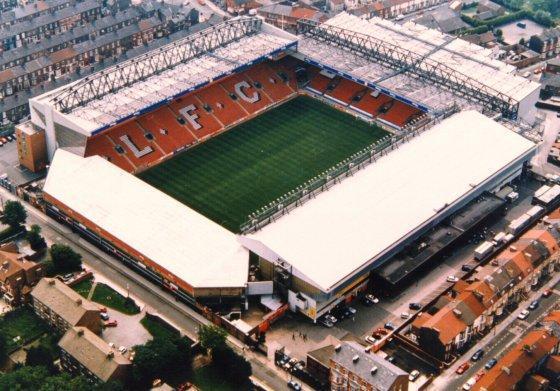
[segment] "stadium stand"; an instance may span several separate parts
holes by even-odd
[[[277,103],[296,95],[298,90],[296,71],[304,69],[309,81],[308,88],[360,113],[402,127],[410,120],[423,112],[383,94],[373,97],[370,90],[355,82],[338,76],[330,78],[320,73],[318,68],[308,65],[294,58],[285,57],[278,61],[259,63],[240,73],[231,75],[201,89],[184,95],[132,120],[109,129],[101,135],[89,138],[86,149],[86,156],[100,155],[129,172],[139,172],[166,157],[215,135],[236,124]]]
[[[341,79],[334,89],[326,94],[328,96],[333,98],[338,101],[348,105],[348,104],[352,103],[352,99],[365,87],[347,79]]]
[[[380,93],[377,97],[372,95],[373,91],[368,90],[358,102],[352,103],[351,107],[355,109],[360,112],[372,117],[377,117],[381,108],[392,100],[392,98],[386,95]]]
[[[85,157],[89,156],[98,155],[103,157],[114,164],[123,169],[130,172],[135,171],[136,167],[130,162],[125,155],[116,151],[114,143],[104,134],[96,136],[89,139],[86,146]]]
[[[309,89],[316,93],[320,94],[324,94],[332,80],[332,79],[329,78],[320,73],[317,73],[311,80],[309,85],[308,86]]]
[[[418,116],[423,112],[418,109],[396,100],[394,100],[391,106],[387,112],[380,114],[378,118],[391,123],[399,127],[402,127],[407,124],[410,120],[416,116]]]

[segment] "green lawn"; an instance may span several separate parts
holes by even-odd
[[[96,286],[91,299],[93,301],[126,314],[131,315],[137,314],[141,311],[138,306],[132,299],[128,299],[119,293],[109,286],[103,283],[98,283]]]
[[[308,97],[298,97],[184,153],[139,175],[142,179],[236,233],[249,214],[273,201],[356,152],[386,135],[385,131]]]
[[[14,350],[22,345],[31,341],[37,338],[48,330],[48,326],[43,320],[36,316],[32,309],[27,307],[23,307],[6,313],[0,320],[0,333],[6,336],[8,353]]]
[[[220,374],[215,371],[211,366],[206,366],[195,370],[194,374],[193,383],[199,388],[203,391],[241,391],[236,387],[227,383]]]
[[[72,286],[72,289],[78,293],[86,299],[91,289],[93,284],[92,279],[88,279],[86,280],[80,281],[80,282]]]
[[[180,332],[157,316],[147,314],[140,322],[147,331],[155,338],[167,338],[179,336]]]

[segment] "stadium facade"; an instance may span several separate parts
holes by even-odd
[[[486,191],[494,192],[518,176],[538,146],[489,117],[532,123],[540,85],[514,75],[510,66],[493,59],[486,49],[409,22],[402,26],[376,18],[367,21],[342,13],[321,25],[302,23],[300,36],[294,36],[251,17],[233,19],[59,89],[30,100],[32,128],[45,134],[50,169],[44,189],[47,213],[67,223],[91,241],[119,257],[136,270],[170,289],[183,299],[192,302],[242,302],[250,295],[277,295],[295,311],[315,320],[337,304],[365,291],[372,268],[386,261],[406,244]],[[374,120],[395,133],[391,147],[379,154],[372,152],[369,161],[326,190],[307,194],[305,203],[237,235],[132,176],[303,92],[332,103],[367,120]],[[296,82],[303,64],[308,64],[310,82],[303,91]],[[262,281],[253,281],[250,270],[257,263]],[[165,117],[172,119],[149,133],[145,130]],[[226,101],[240,107],[234,112]]]

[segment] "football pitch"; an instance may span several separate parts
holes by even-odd
[[[232,231],[237,233],[249,214],[264,206],[368,145],[385,136],[387,132],[378,127],[357,119],[309,97],[298,97],[234,128],[140,174],[141,179]]]

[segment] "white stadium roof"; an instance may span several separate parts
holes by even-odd
[[[224,228],[102,158],[98,156],[83,158],[62,149],[58,149],[52,162],[44,188],[46,193],[131,247],[144,256],[194,287],[206,288],[219,287],[244,287],[248,277],[248,251],[240,245],[235,235]]]
[[[376,17],[367,20],[342,12],[324,23],[323,26],[331,26],[371,37],[415,54],[424,60],[432,60],[446,65],[465,76],[515,100],[521,101],[539,88],[539,84],[513,74],[515,67],[493,58],[493,51],[412,22],[399,25],[388,20]],[[410,84],[410,94],[404,96],[435,109],[441,108],[450,102],[456,101],[462,108],[469,107],[466,100],[449,92],[438,91],[437,95],[433,95],[432,82],[419,80],[405,73],[400,73],[392,77],[394,70],[382,64],[362,58],[343,49],[312,37],[303,37],[298,44],[298,50],[301,54],[337,69],[345,70],[350,74],[370,82],[380,81],[381,86],[394,91],[406,91],[406,85]],[[400,56],[395,52],[393,56]]]
[[[468,196],[477,188],[524,154],[529,154],[536,148],[535,144],[476,111],[465,111],[454,115],[431,128],[327,191],[247,237],[263,244],[255,244],[253,251],[275,255],[295,268],[293,273],[325,291],[329,291],[342,281],[381,256],[447,207]]]

